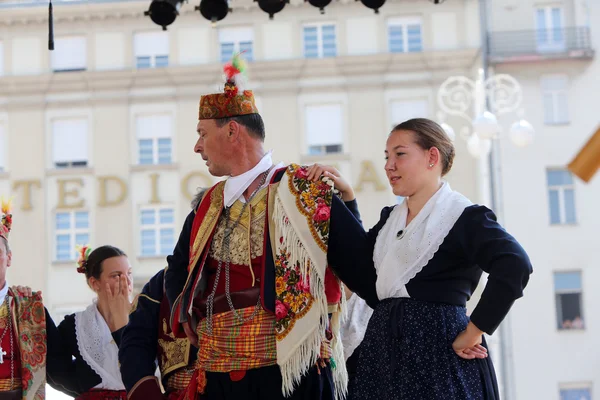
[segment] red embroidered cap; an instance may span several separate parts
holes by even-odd
[[[251,90],[240,90],[246,68],[246,62],[241,58],[241,54],[235,54],[230,62],[224,65],[224,70],[226,81],[223,92],[201,96],[199,107],[199,120],[206,119],[217,119],[258,113],[253,94]]]

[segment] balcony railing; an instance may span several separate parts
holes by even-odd
[[[528,30],[493,32],[488,35],[490,61],[493,63],[520,62],[550,59],[580,59],[593,58],[594,54],[590,37],[590,31],[588,27],[571,27],[566,28],[535,30]]]

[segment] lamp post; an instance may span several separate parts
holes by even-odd
[[[463,123],[457,126],[458,136],[466,141],[468,151],[474,158],[478,159],[477,178],[480,202],[492,208],[502,224],[503,213],[500,172],[501,174],[499,140],[503,135],[503,129],[498,120],[498,116],[514,113],[517,118],[509,128],[509,137],[514,146],[525,147],[533,141],[535,132],[531,124],[523,118],[524,112],[521,86],[515,78],[506,74],[492,75],[486,79],[487,65],[483,59],[484,68],[478,69],[478,76],[475,81],[463,76],[452,76],[445,80],[438,90],[437,101],[439,109],[438,120],[450,138],[456,140],[455,130],[446,120],[451,115]],[[493,358],[500,361],[499,378],[501,397],[506,400],[511,400],[515,398],[512,343],[510,314],[508,315],[499,327],[499,337],[488,338],[491,347],[498,346],[498,358]]]
[[[504,130],[497,117],[513,113],[517,117],[510,127],[509,132],[510,141],[517,147],[527,147],[534,139],[535,131],[531,124],[523,118],[524,114],[522,92],[521,86],[515,78],[506,74],[493,75],[486,78],[487,65],[484,59],[484,68],[478,69],[478,78],[474,81],[464,76],[452,76],[445,80],[440,87],[437,94],[437,102],[440,110],[437,116],[441,125],[452,140],[456,140],[457,136],[466,141],[468,152],[478,160],[478,172],[479,195],[481,203],[489,205],[497,215],[499,222],[503,220],[503,209],[502,204],[498,139],[502,138]],[[513,362],[510,321],[509,315],[500,326],[499,350],[502,398],[509,400],[514,398],[514,383],[511,366]],[[462,122],[456,129],[446,121],[451,116]]]
[[[490,205],[502,224],[503,217],[500,152],[498,142],[502,129],[495,116],[515,111],[519,120],[512,124],[510,131],[511,141],[518,146],[526,146],[533,140],[534,132],[533,127],[526,121],[522,119],[524,113],[521,107],[522,99],[522,91],[518,82],[509,75],[497,75],[487,79],[489,63],[488,52],[488,3],[492,0],[479,0],[479,11],[481,43],[481,68],[478,72],[478,78],[475,82],[465,77],[450,77],[443,83],[438,96],[438,103],[441,111],[438,117],[449,136],[455,136],[453,128],[445,122],[446,116],[451,115],[459,116],[470,124],[459,129],[460,136],[466,139],[470,154],[479,158],[478,181],[482,203]],[[511,330],[511,319],[509,313],[500,325],[499,330],[500,337],[492,340],[499,345],[500,373],[499,381],[501,396],[504,400],[513,400],[516,396],[516,389],[513,365],[514,361]],[[468,115],[471,111],[474,115]]]
[[[454,128],[445,122],[448,116],[456,116],[467,122],[460,127],[459,136],[466,140],[469,153],[476,158],[482,158],[490,154],[492,147],[492,140],[499,139],[503,130],[496,117],[506,114],[516,113],[519,119],[513,123],[510,129],[510,139],[516,146],[524,147],[530,144],[533,140],[535,132],[531,124],[522,118],[525,111],[521,108],[522,100],[522,89],[515,78],[506,74],[498,74],[485,79],[483,69],[479,69],[476,82],[464,76],[453,76],[446,79],[438,90],[437,100],[440,111],[437,116],[447,133],[452,139],[456,136]]]

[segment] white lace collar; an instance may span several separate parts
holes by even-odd
[[[109,390],[125,390],[122,380],[119,368],[118,355],[118,347],[114,341],[108,325],[98,310],[97,305],[97,299],[95,299],[92,304],[82,311],[75,314],[75,328],[78,348],[83,359],[102,380],[102,382],[94,388]]]
[[[452,190],[447,182],[444,182],[440,189],[434,194],[407,227],[406,224],[408,209],[406,201],[394,208],[384,226],[378,234],[374,251],[374,261],[377,272],[377,281],[376,286],[379,299],[398,297],[410,297],[405,286],[410,280],[415,277],[432,258],[466,207],[473,203],[461,194]]]

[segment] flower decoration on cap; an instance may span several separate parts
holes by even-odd
[[[201,97],[199,108],[199,120],[206,119],[216,119],[232,117],[251,114],[259,114],[252,91],[242,89],[246,79],[245,73],[247,68],[245,60],[241,57],[242,53],[233,54],[232,60],[225,64],[223,69],[226,80],[223,93],[205,95]]]
[[[1,217],[0,236],[8,241],[9,234],[11,230],[12,224],[12,199],[5,199],[3,196],[0,201],[1,203],[2,219]]]
[[[79,257],[77,263],[78,265],[77,272],[85,274],[87,270],[87,265],[89,256],[92,251],[92,248],[88,245],[77,245],[76,247],[77,253],[78,251]]]

